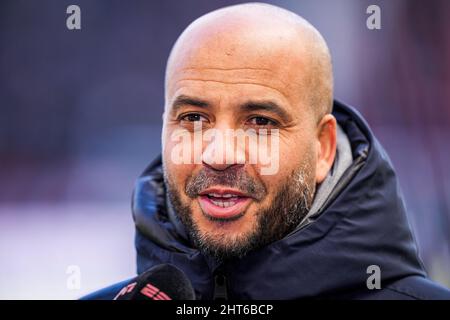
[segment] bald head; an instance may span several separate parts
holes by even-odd
[[[232,82],[234,78],[243,79],[251,83],[254,79],[245,70],[255,70],[255,77],[267,79],[266,85],[275,89],[283,88],[297,104],[308,105],[317,120],[325,114],[331,112],[333,95],[333,80],[330,54],[326,43],[318,31],[306,20],[290,11],[268,4],[250,3],[227,7],[211,12],[199,18],[189,25],[177,40],[168,59],[165,84],[166,106],[175,92],[180,73],[184,79],[196,79],[197,75],[196,71],[202,70],[211,81]],[[222,70],[225,77],[214,75],[214,70]],[[231,78],[231,72],[236,76]]]

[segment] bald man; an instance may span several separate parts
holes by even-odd
[[[450,292],[428,280],[419,258],[405,215],[405,209],[393,168],[386,154],[359,113],[350,107],[333,100],[333,80],[331,58],[326,43],[318,31],[304,19],[289,11],[267,4],[243,4],[214,11],[195,20],[177,40],[168,59],[165,83],[165,109],[163,117],[162,156],[149,165],[137,182],[133,198],[133,215],[136,226],[136,243],[139,274],[158,264],[171,263],[182,269],[191,282],[197,299],[289,299],[312,298],[385,299],[417,299],[450,298]],[[112,299],[130,279],[89,295],[85,299]]]

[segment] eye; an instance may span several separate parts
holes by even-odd
[[[256,116],[256,117],[251,118],[248,120],[248,124],[255,126],[261,127],[268,126],[275,126],[278,124],[275,121],[265,117],[260,116]]]
[[[202,121],[207,121],[207,119],[203,116],[201,114],[195,113],[190,113],[188,114],[182,115],[180,118],[181,121],[193,122]]]

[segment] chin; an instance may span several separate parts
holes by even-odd
[[[220,243],[223,247],[227,247],[230,243],[234,243],[241,240],[246,239],[248,235],[252,232],[252,228],[248,226],[254,226],[254,222],[249,220],[246,214],[238,219],[228,220],[212,220],[201,213],[200,214],[200,218],[193,220],[201,237],[209,239],[219,245]]]

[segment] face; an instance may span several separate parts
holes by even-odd
[[[168,74],[163,133],[163,161],[166,187],[172,205],[188,231],[194,245],[204,252],[220,259],[243,256],[250,251],[282,238],[294,229],[304,217],[312,203],[316,183],[324,178],[323,153],[323,125],[312,112],[304,82],[307,74],[297,67],[306,64],[299,58],[295,57],[281,39],[277,50],[270,46],[262,48],[248,38],[245,47],[240,49],[231,38],[222,41],[206,41],[201,48],[181,50]],[[225,143],[215,136],[195,141],[196,136],[204,137],[209,130],[223,136],[231,132],[253,132],[255,139],[247,139],[243,145]],[[255,148],[267,151],[273,161],[278,160],[275,171],[263,174],[268,162],[258,159],[250,162],[250,154]],[[185,161],[174,161],[174,152],[182,145]],[[186,139],[178,139],[181,133]],[[234,154],[231,160],[228,154]],[[331,166],[332,160],[327,159]]]

